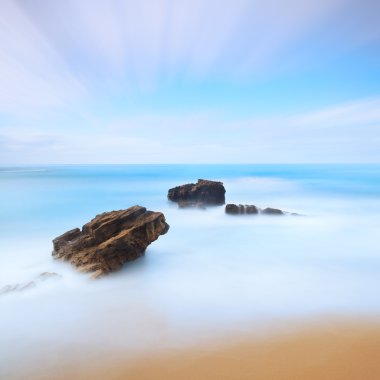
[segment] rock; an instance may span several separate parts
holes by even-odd
[[[54,250],[57,251],[63,246],[64,246],[69,242],[73,241],[80,237],[81,233],[80,229],[79,228],[75,228],[65,233],[58,238],[56,238],[53,242],[54,246]]]
[[[83,272],[93,272],[92,278],[96,278],[120,269],[124,263],[132,261],[144,255],[147,246],[169,230],[169,226],[165,220],[164,215],[160,212],[147,211],[144,207],[134,206],[127,209],[102,213],[83,226],[82,230],[76,229],[71,230],[53,240],[54,249],[52,254],[54,258],[68,261]]]
[[[284,212],[282,210],[273,208],[266,208],[262,210],[261,213],[268,215],[284,215]]]
[[[23,291],[32,288],[34,288],[36,285],[34,281],[28,281],[30,282],[20,284],[8,285],[5,286],[0,289],[0,295],[12,292],[19,291]]]
[[[245,209],[246,214],[258,214],[258,208],[254,205],[247,205]]]
[[[16,292],[22,291],[33,288],[40,282],[44,281],[51,278],[59,278],[62,276],[58,274],[53,272],[43,272],[34,279],[34,280],[23,283],[18,284],[8,285],[5,286],[0,289],[0,295],[3,294],[18,291]]]
[[[258,210],[256,206],[252,205],[245,205],[227,204],[225,208],[225,212],[228,214],[234,214],[232,215],[243,214],[258,214]]]
[[[48,279],[55,278],[59,278],[63,277],[59,274],[54,272],[42,272],[37,278],[37,280],[42,281],[44,281]]]
[[[240,213],[240,211],[239,206],[238,206],[234,204],[227,204],[225,207],[225,212],[228,214],[235,214],[235,215]]]
[[[227,204],[225,208],[225,213],[234,215],[245,214],[259,214],[257,213],[268,215],[283,215],[287,214],[292,215],[298,215],[300,214],[285,212],[279,209],[271,208],[260,209],[254,205],[244,205],[238,204],[240,205],[232,204]]]
[[[197,204],[208,205],[223,205],[225,202],[225,189],[222,182],[199,179],[196,184],[191,183],[175,187],[176,188],[169,189],[168,194],[168,199],[175,202],[189,202]]]

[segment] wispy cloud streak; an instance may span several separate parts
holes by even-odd
[[[0,111],[5,112],[19,110],[25,107],[61,107],[66,104],[77,101],[85,92],[84,88],[62,59],[49,39],[42,33],[38,29],[21,8],[13,0],[3,0],[0,6],[0,81],[1,85],[0,98]]]
[[[21,130],[15,132],[10,129],[0,135],[1,151],[11,159],[20,154],[23,160],[28,153],[28,160],[37,163],[48,154],[51,158],[51,162],[71,162],[99,163],[99,157],[105,158],[108,163],[149,163],[153,162],[168,163],[182,162],[186,163],[203,162],[229,163],[260,162],[351,162],[354,156],[356,162],[378,162],[380,158],[380,98],[374,98],[334,106],[307,113],[290,116],[245,119],[238,122],[225,122],[226,114],[214,112],[177,116],[161,114],[129,118],[114,121],[95,132],[88,134],[89,128],[72,136],[64,134],[42,134],[37,131]]]
[[[185,75],[200,79],[211,72],[233,77],[258,75],[269,67],[278,65],[279,61],[295,60],[287,52],[307,39],[312,35],[332,53],[336,48],[348,49],[360,43],[380,40],[380,32],[377,19],[374,15],[379,14],[380,8],[375,1],[331,0],[310,1],[292,0],[279,1],[275,0],[260,1],[244,0],[227,1],[207,0],[178,1],[162,0],[122,1],[118,0],[68,0],[63,2],[58,0],[24,0],[17,2],[38,29],[60,53],[74,70],[80,71],[80,76],[86,77],[91,84],[99,76],[105,80],[103,84],[119,82],[121,78],[129,85],[151,85],[164,76]],[[17,22],[14,15],[11,20]],[[31,36],[32,44],[35,37]]]
[[[244,106],[227,94],[218,95],[219,84],[225,93],[231,88],[253,94],[265,77],[273,80],[279,72],[289,70],[296,79],[300,93],[296,93],[290,83],[286,87],[289,95],[302,102],[302,80],[297,77],[299,69],[305,70],[358,48],[380,46],[380,3],[372,0],[283,0],[237,0],[233,1],[201,0],[65,0],[1,0],[0,5],[0,133],[1,161],[96,162],[101,155],[111,162],[171,162],[175,160],[190,162],[349,161],[379,161],[379,100],[373,90],[335,99],[339,105],[300,114],[290,110],[286,116],[271,105],[271,95],[266,98],[268,112],[260,119],[251,110],[254,100],[260,99],[260,93],[246,96]],[[270,84],[262,92],[275,92],[280,86]],[[347,102],[339,99],[362,98],[370,95],[375,97]],[[373,53],[364,58],[378,60],[380,55]],[[331,71],[339,75],[339,64]],[[374,68],[366,60],[364,67]],[[186,108],[188,102],[194,101],[192,107]],[[332,88],[327,78],[326,89]]]

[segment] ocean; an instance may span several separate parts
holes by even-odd
[[[96,165],[0,167],[0,290],[8,285],[25,284],[36,279],[43,272],[57,272],[61,277],[37,281],[34,287],[0,293],[0,375],[9,377],[21,365],[34,365],[48,352],[59,357],[69,352],[73,359],[91,347],[100,350],[125,349],[138,352],[157,347],[177,347],[204,339],[223,336],[226,332],[269,328],[278,321],[351,315],[380,316],[380,245],[379,232],[380,210],[380,165],[341,165]],[[79,273],[67,263],[52,260],[52,239],[70,229],[81,226],[101,212],[127,208],[134,205],[141,205],[150,210],[163,212],[170,227],[169,232],[150,245],[144,257],[124,266],[122,270],[99,280],[91,280],[88,274]],[[272,207],[300,214],[300,216],[226,215],[223,206],[200,209],[179,209],[177,205],[167,200],[168,189],[200,178],[222,181],[226,189],[226,203],[253,204],[261,208]]]

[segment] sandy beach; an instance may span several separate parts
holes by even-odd
[[[20,378],[31,379],[55,379],[59,380],[74,379],[98,379],[121,380],[128,379],[151,380],[155,379],[176,380],[211,379],[290,380],[380,380],[380,322],[372,320],[332,320],[321,323],[304,324],[261,336],[245,336],[220,338],[210,343],[136,355],[120,352],[90,359],[80,360],[70,363],[64,358],[54,366],[44,366],[41,362],[41,369],[29,372]]]

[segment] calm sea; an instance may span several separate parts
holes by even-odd
[[[5,285],[26,283],[46,271],[59,273],[62,277],[41,282],[32,288],[0,295],[0,332],[1,346],[0,359],[10,367],[22,358],[32,360],[35,347],[47,347],[53,350],[91,345],[131,347],[136,350],[157,345],[174,344],[206,334],[219,334],[229,329],[262,324],[276,319],[317,317],[327,315],[380,315],[380,240],[379,236],[380,208],[380,165],[95,165],[79,166],[0,167],[0,289]],[[51,256],[53,238],[74,227],[80,227],[101,212],[126,208],[139,204],[155,211],[162,211],[171,227],[168,233],[148,247],[145,257],[125,266],[123,270],[98,281],[89,280],[89,275],[78,273],[68,264],[54,261]],[[303,216],[228,216],[222,207],[213,207],[206,210],[180,209],[166,198],[168,188],[195,181],[200,178],[224,181],[227,203],[255,204],[259,207],[274,207],[298,213]]]

